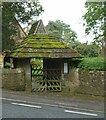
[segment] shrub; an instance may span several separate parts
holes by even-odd
[[[104,58],[100,57],[95,57],[93,58],[83,58],[83,59],[78,66],[79,68],[87,70],[106,70],[106,65],[105,67],[106,61],[104,63]]]

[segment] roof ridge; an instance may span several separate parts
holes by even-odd
[[[40,20],[39,20],[36,28],[35,29],[34,33],[36,33],[38,28],[40,24]]]

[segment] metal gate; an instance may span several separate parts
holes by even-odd
[[[58,69],[43,69],[43,67],[35,65],[33,65],[31,66],[32,70],[32,91],[61,91],[61,82],[60,77],[61,79],[60,70]]]

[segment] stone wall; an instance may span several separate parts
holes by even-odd
[[[63,90],[63,92],[69,92],[74,93],[74,92],[79,86],[79,74],[78,73],[79,69],[74,68],[70,68],[69,73],[66,78],[63,79],[64,83],[64,86],[62,86]]]
[[[103,96],[104,94],[104,71],[90,71],[82,70],[74,68],[70,68],[70,70],[68,76],[61,81],[65,84],[62,84],[62,92],[79,94],[94,95]],[[31,88],[29,87],[28,87],[31,83],[30,77],[29,77],[26,75],[24,70],[19,68],[15,69],[3,69],[2,72],[2,88],[13,90],[27,90],[31,91]],[[27,87],[30,88],[30,89],[27,89]],[[29,80],[30,82],[30,83],[28,82]]]
[[[93,95],[103,96],[104,94],[104,71],[92,71],[82,70],[75,68],[70,68],[69,74],[67,78],[63,80],[65,81],[65,86],[63,86],[63,92],[65,92],[69,93],[69,92],[73,94],[73,93],[78,94],[76,93],[80,94]]]
[[[24,91],[25,89],[25,73],[23,69],[19,68],[15,69],[2,69],[2,88],[11,90],[15,90]]]
[[[96,95],[104,96],[104,71],[91,71],[83,70],[79,70],[79,79],[80,83],[77,91],[79,93],[85,94]]]

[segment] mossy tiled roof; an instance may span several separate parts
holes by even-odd
[[[36,57],[47,58],[65,58],[80,57],[80,53],[79,55],[75,50],[71,49],[66,45],[58,41],[58,40],[47,34],[34,34],[36,35],[32,35],[28,36],[18,45],[17,46],[13,51],[11,54],[11,57],[18,58],[32,58]]]

